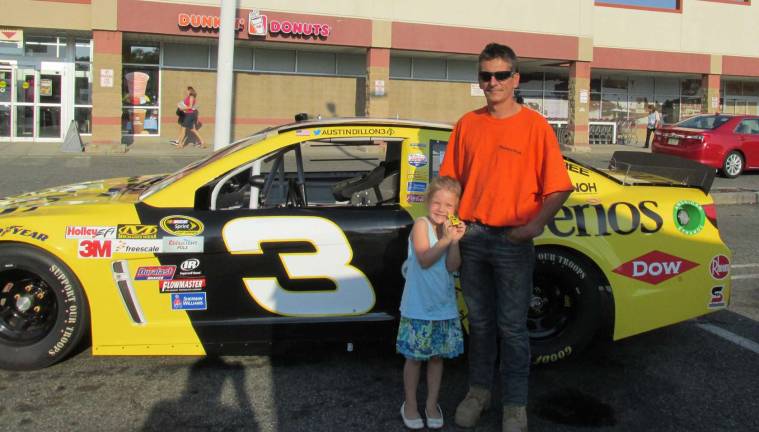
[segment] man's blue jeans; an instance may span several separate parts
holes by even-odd
[[[532,241],[519,244],[510,242],[505,236],[509,228],[496,228],[470,222],[466,233],[460,242],[462,264],[460,277],[464,298],[468,308],[469,332],[469,378],[471,386],[491,389],[495,371],[495,363],[498,351],[497,339],[500,335],[500,363],[502,386],[502,404],[526,406],[527,400],[530,359],[529,336],[527,326],[527,317],[533,289],[534,247]]]

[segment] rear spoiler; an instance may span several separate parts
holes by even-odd
[[[609,172],[625,175],[623,183],[628,184],[635,183],[632,177],[639,178],[644,178],[654,183],[660,183],[685,186],[698,188],[708,194],[715,178],[715,169],[694,161],[670,155],[628,151],[616,151],[612,156],[609,163]],[[630,182],[626,180],[631,177]]]

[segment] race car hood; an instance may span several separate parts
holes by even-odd
[[[158,180],[162,179],[166,175],[152,175],[148,176],[115,178],[77,183],[30,192],[6,198],[0,200],[0,215],[20,211],[49,206],[92,204],[114,200],[119,197],[124,197],[126,192],[140,192]],[[135,201],[139,194],[130,194]]]

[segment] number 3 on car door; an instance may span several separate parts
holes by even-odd
[[[375,297],[373,288],[367,277],[357,268],[350,265],[353,253],[347,239],[341,229],[330,220],[317,217],[273,216],[240,218],[231,221],[224,226],[222,234],[227,250],[233,254],[263,254],[261,244],[265,242],[309,242],[316,248],[315,253],[280,253],[280,258],[287,274],[290,279],[331,279],[337,288],[329,291],[289,291],[280,286],[276,277],[242,278],[249,293],[258,304],[272,313],[288,316],[310,316],[355,315],[366,313],[374,307]]]

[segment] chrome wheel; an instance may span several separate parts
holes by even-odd
[[[733,151],[728,154],[725,159],[723,166],[723,171],[726,177],[730,178],[734,178],[741,174],[743,166],[743,160],[742,156],[738,153]]]

